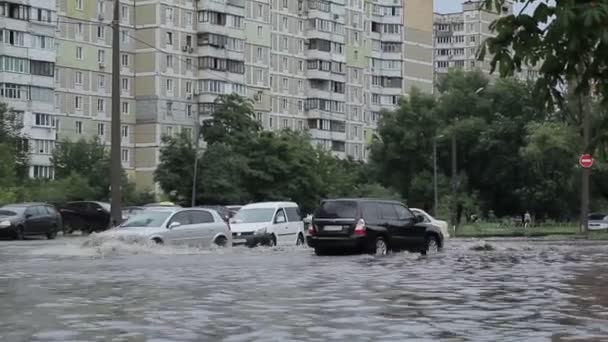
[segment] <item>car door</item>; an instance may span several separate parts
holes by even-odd
[[[288,230],[290,235],[288,235],[290,243],[295,245],[297,242],[299,232],[303,232],[304,226],[298,207],[286,207],[285,210],[287,218],[288,224]]]
[[[106,212],[100,204],[93,202],[89,202],[87,205],[87,216],[89,219],[89,223],[91,227],[95,230],[105,230],[107,227],[107,222]]]
[[[40,233],[45,234],[46,234],[51,231],[51,226],[52,226],[54,222],[54,218],[51,210],[46,206],[38,206],[37,209],[40,215]]]
[[[406,243],[405,237],[402,230],[403,222],[399,221],[397,213],[395,207],[392,203],[388,202],[381,202],[377,204],[381,219],[381,226],[385,227],[389,234],[389,243],[392,249],[403,249]]]
[[[414,213],[404,206],[399,204],[394,204],[395,210],[398,216],[398,228],[396,231],[403,240],[404,249],[416,250],[423,246],[424,246],[426,229],[425,223],[418,223],[416,222]]]
[[[42,228],[41,219],[40,214],[36,206],[32,206],[27,208],[24,214],[25,216],[24,230],[24,234],[29,235],[35,235],[40,233]]]
[[[191,211],[181,211],[174,214],[167,224],[166,229],[162,234],[164,239],[167,243],[176,244],[183,244],[191,242],[193,239],[191,236],[194,228],[192,224],[191,217]],[[175,223],[180,223],[177,225],[172,225]]]
[[[207,246],[212,244],[213,238],[219,231],[220,224],[224,222],[215,222],[214,216],[210,212],[203,210],[197,210],[191,212],[192,227],[191,232],[192,241],[200,245]]]
[[[273,221],[273,231],[275,232],[277,245],[283,245],[288,243],[291,235],[289,232],[289,226],[285,212],[283,208],[279,208],[276,212]]]

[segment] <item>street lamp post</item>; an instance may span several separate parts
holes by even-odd
[[[434,137],[433,142],[433,183],[434,199],[433,214],[436,218],[438,214],[439,199],[438,198],[438,178],[437,155],[437,140],[443,138],[443,134],[438,136]]]

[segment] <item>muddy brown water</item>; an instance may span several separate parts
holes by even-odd
[[[472,251],[475,241],[455,239],[449,241],[444,252],[429,257],[400,253],[381,258],[366,256],[316,257],[308,247],[204,250],[181,247],[152,247],[108,242],[92,247],[82,247],[85,237],[54,240],[0,241],[0,341],[407,341],[608,341],[608,247],[603,243],[556,241],[494,240],[489,242],[495,251]]]

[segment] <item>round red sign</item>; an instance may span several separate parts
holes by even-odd
[[[579,160],[579,164],[584,168],[590,168],[593,166],[594,162],[594,161],[593,157],[589,154],[584,154],[580,156]]]

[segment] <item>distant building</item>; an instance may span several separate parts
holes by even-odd
[[[463,3],[461,12],[440,14],[434,13],[434,57],[435,79],[448,73],[449,69],[459,68],[465,71],[482,70],[485,74],[490,74],[492,55],[486,54],[484,61],[477,61],[477,54],[485,39],[496,36],[490,29],[491,23],[502,16],[513,14],[513,1],[507,1],[499,12],[490,12],[480,8],[484,1],[467,1]],[[539,75],[537,71],[531,68],[524,68],[521,72],[514,76],[521,79],[534,79]],[[495,72],[491,77],[497,77],[499,73]]]

